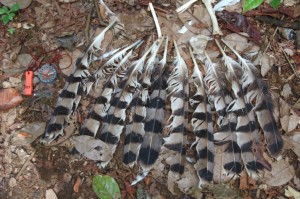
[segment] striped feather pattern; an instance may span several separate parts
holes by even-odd
[[[174,175],[178,174],[182,174],[184,172],[184,168],[186,151],[185,147],[186,141],[186,134],[187,130],[186,128],[188,121],[188,97],[189,93],[188,76],[187,66],[180,54],[177,46],[175,40],[174,42],[176,54],[175,62],[174,60],[173,64],[174,69],[173,69],[168,80],[168,89],[170,97],[171,107],[172,112],[169,119],[171,122],[167,127],[169,130],[169,137],[163,139],[165,140],[164,147],[170,150],[175,152],[176,154],[170,166],[170,174]]]
[[[168,37],[165,43],[164,54],[162,59],[157,65],[156,71],[154,72],[155,76],[153,77],[154,81],[152,85],[152,91],[146,110],[147,115],[144,126],[144,130],[145,134],[138,154],[138,158],[142,171],[136,178],[132,183],[132,185],[136,184],[144,178],[153,167],[159,155],[162,143],[162,136],[165,108],[166,92],[168,75],[165,71],[167,53]]]
[[[197,172],[200,181],[199,183],[199,187],[212,181],[213,177],[214,157],[214,141],[212,117],[211,113],[211,109],[210,105],[206,96],[205,87],[204,83],[203,76],[198,67],[198,65],[190,49],[190,53],[194,64],[194,70],[192,78],[197,90],[194,96],[189,100],[192,106],[196,107],[194,112],[192,116],[192,120],[191,122],[193,127],[193,131],[196,136],[196,141],[191,145],[196,145],[197,158],[197,162],[194,166]]]
[[[141,90],[140,90],[132,104],[132,117],[130,118],[131,122],[126,126],[126,131],[124,149],[124,156],[123,161],[125,164],[129,164],[129,166],[133,166],[137,159],[141,145],[143,141],[143,137],[145,133],[144,129],[144,125],[146,114],[146,109],[145,105],[149,99],[149,95],[148,90],[151,85],[151,78],[156,61],[158,51],[162,43],[163,38],[157,40],[154,44],[153,49],[151,55],[147,61],[144,72],[143,73],[141,82],[142,86]]]
[[[236,132],[238,146],[241,148],[241,156],[247,172],[250,177],[254,178],[258,178],[257,171],[264,169],[264,165],[260,162],[257,159],[254,155],[252,150],[253,146],[259,143],[259,139],[258,130],[255,119],[254,113],[252,109],[253,108],[250,102],[246,100],[245,95],[242,88],[235,71],[240,68],[239,64],[225,54],[221,47],[220,49],[223,55],[223,60],[227,68],[227,72],[226,74],[227,78],[231,84],[232,91],[235,97],[235,98],[232,102],[228,107],[228,112],[236,113],[237,119]]]
[[[144,64],[147,56],[155,46],[154,43],[143,56],[138,60],[133,62],[126,74],[122,80],[119,84],[118,88],[114,97],[110,103],[110,107],[107,113],[103,119],[103,126],[100,132],[99,139],[103,141],[103,142],[107,144],[110,150],[111,158],[102,161],[100,166],[104,167],[108,164],[114,153],[118,143],[125,123],[126,115],[126,110],[129,106],[133,98],[133,94],[135,93],[136,89],[140,87],[140,83],[138,81],[138,76],[140,76],[144,67]]]
[[[243,58],[236,52],[233,48],[223,41],[236,55],[243,69],[242,84],[243,88],[247,93],[246,95],[250,102],[255,101],[254,111],[257,117],[258,122],[262,129],[264,133],[264,137],[265,137],[269,154],[275,158],[279,158],[280,155],[283,149],[283,140],[277,126],[276,121],[273,114],[274,110],[274,104],[273,99],[267,86],[257,75],[256,69],[254,65],[250,61]]]
[[[90,76],[90,74],[88,70],[89,64],[93,61],[95,56],[94,52],[101,49],[101,44],[104,38],[105,33],[117,22],[114,20],[97,36],[89,46],[83,55],[76,61],[75,65],[75,69],[74,73],[69,76],[66,84],[59,96],[56,106],[50,120],[42,137],[42,142],[50,142],[54,140],[58,136],[63,134],[63,130],[72,112],[76,109],[79,102],[86,89],[85,83]]]
[[[101,121],[105,116],[110,106],[110,102],[113,94],[114,93],[118,83],[118,78],[125,75],[119,75],[123,73],[123,71],[127,70],[128,66],[130,63],[130,59],[132,56],[133,50],[130,49],[134,47],[140,43],[139,41],[131,45],[123,49],[123,50],[116,54],[116,57],[112,57],[105,65],[102,72],[98,72],[99,75],[102,76],[101,74],[110,75],[106,81],[100,93],[98,98],[96,98],[95,103],[91,111],[81,127],[80,132],[81,135],[89,135],[94,137],[97,133],[101,123]],[[125,55],[127,50],[131,50],[130,51]],[[124,59],[120,59],[121,56]]]

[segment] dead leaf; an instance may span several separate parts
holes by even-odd
[[[290,186],[289,185],[287,189],[285,189],[285,196],[288,197],[292,197],[296,199],[299,199],[300,197],[300,193],[296,190]]]
[[[0,89],[0,111],[6,111],[18,105],[23,101],[23,97],[19,94],[18,90],[12,88],[9,88],[5,89]]]
[[[75,183],[73,187],[74,192],[77,193],[79,192],[79,189],[81,184],[81,180],[80,176],[78,176]]]
[[[284,149],[289,149],[293,150],[294,153],[299,157],[300,157],[300,146],[298,142],[296,142],[289,137],[287,136],[282,136],[284,141]]]
[[[293,114],[289,116],[285,116],[281,118],[280,117],[280,122],[283,129],[286,133],[288,133],[296,129],[296,128],[299,123],[300,117],[297,115]]]
[[[270,186],[280,186],[285,184],[289,182],[295,175],[295,171],[293,166],[289,164],[286,160],[282,159],[281,160],[274,162],[271,163],[272,167],[272,171],[270,172],[266,171],[264,176],[262,179],[263,182]]]
[[[289,116],[290,114],[290,108],[289,104],[284,101],[284,100],[280,98],[279,100],[279,104],[280,110],[279,109],[280,114],[280,118],[285,116]]]
[[[46,191],[46,197],[44,198],[49,199],[58,199],[54,191],[52,190],[54,189],[49,189],[47,190]]]
[[[45,131],[46,123],[44,122],[34,122],[32,123],[26,124],[26,126],[19,130],[13,133],[12,139],[11,141],[13,145],[18,146],[27,146],[29,145],[39,137]]]
[[[285,84],[282,89],[281,94],[284,98],[287,98],[291,95],[293,95],[291,88],[289,84]]]
[[[75,147],[78,152],[89,159],[99,161],[106,161],[112,157],[110,157],[111,153],[107,145],[102,141],[93,137],[84,135],[79,136],[73,137],[73,139],[75,143]]]
[[[267,54],[267,53],[263,55],[261,63],[261,75],[264,77],[267,73],[272,67],[275,64],[276,60],[274,56],[270,54]]]

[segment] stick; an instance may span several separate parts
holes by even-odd
[[[152,3],[149,3],[150,10],[154,20],[158,36],[159,39],[160,37],[161,39],[162,35],[160,27],[157,16],[156,14],[153,6]]]

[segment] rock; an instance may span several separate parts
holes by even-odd
[[[52,190],[54,189],[49,189],[47,190],[46,191],[46,199],[58,199],[54,191]]]
[[[17,182],[15,178],[11,178],[9,181],[9,186],[11,187],[15,187],[17,184]]]
[[[19,4],[21,10],[22,9],[26,8],[31,4],[32,0],[0,0],[0,2],[4,5],[8,7],[10,7],[17,3]]]

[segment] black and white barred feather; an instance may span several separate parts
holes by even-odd
[[[150,98],[146,106],[146,111],[147,115],[145,120],[144,129],[144,135],[138,154],[137,154],[140,166],[141,166],[142,170],[137,176],[135,180],[132,183],[132,185],[136,184],[144,178],[153,167],[159,155],[162,143],[162,136],[163,126],[165,111],[166,91],[167,85],[166,81],[168,76],[165,70],[167,55],[167,51],[168,39],[167,37],[165,44],[164,52],[163,57],[156,65],[153,72],[154,76],[152,78],[154,81],[151,87],[152,91]]]
[[[266,84],[259,78],[257,74],[257,70],[253,64],[248,60],[243,58],[229,45],[223,40],[223,41],[235,54],[238,58],[239,62],[241,65],[243,70],[242,83],[242,87],[246,92],[246,97],[249,101],[249,103],[255,102],[254,111],[257,117],[258,122],[263,130],[269,154],[275,158],[279,158],[283,148],[283,140],[277,126],[276,121],[273,114],[274,110],[274,102],[270,92]]]
[[[184,172],[185,164],[185,160],[186,150],[185,146],[187,137],[186,136],[187,132],[188,116],[188,98],[189,94],[188,75],[187,65],[181,56],[179,50],[175,41],[174,41],[176,57],[173,63],[173,69],[167,82],[168,84],[168,89],[170,97],[171,107],[172,112],[169,121],[172,121],[167,127],[169,130],[169,136],[163,139],[165,142],[163,146],[168,149],[175,152],[175,156],[170,166],[170,170],[169,175],[177,176],[177,174],[181,174]]]
[[[107,76],[108,77],[99,95],[96,99],[94,104],[92,108],[80,129],[80,135],[87,135],[95,137],[96,136],[102,120],[106,116],[109,106],[110,108],[110,102],[113,94],[117,86],[119,78],[123,78],[125,75],[124,70],[125,72],[130,64],[130,59],[133,53],[133,48],[139,45],[141,41],[136,42],[117,53],[109,60],[104,64],[103,68],[95,73],[96,78]],[[129,50],[129,51],[126,55],[125,53]]]
[[[196,136],[196,141],[192,145],[196,145],[196,153],[197,153],[196,157],[197,161],[193,168],[195,168],[200,181],[199,182],[199,187],[213,180],[214,156],[214,135],[213,124],[210,105],[208,102],[203,76],[194,57],[190,49],[190,53],[194,64],[194,71],[192,77],[194,83],[196,87],[196,92],[194,96],[190,98],[190,102],[191,106],[195,107],[195,110],[192,116],[191,122],[193,127],[193,131]]]
[[[88,69],[91,62],[97,59],[94,53],[101,49],[101,44],[104,38],[105,33],[117,22],[114,19],[93,41],[88,47],[81,57],[76,61],[75,66],[75,71],[69,76],[65,86],[60,94],[54,111],[43,135],[42,140],[44,142],[50,142],[54,140],[58,136],[63,134],[63,130],[72,112],[76,109],[81,97],[85,93],[86,87],[85,83],[91,75]]]

